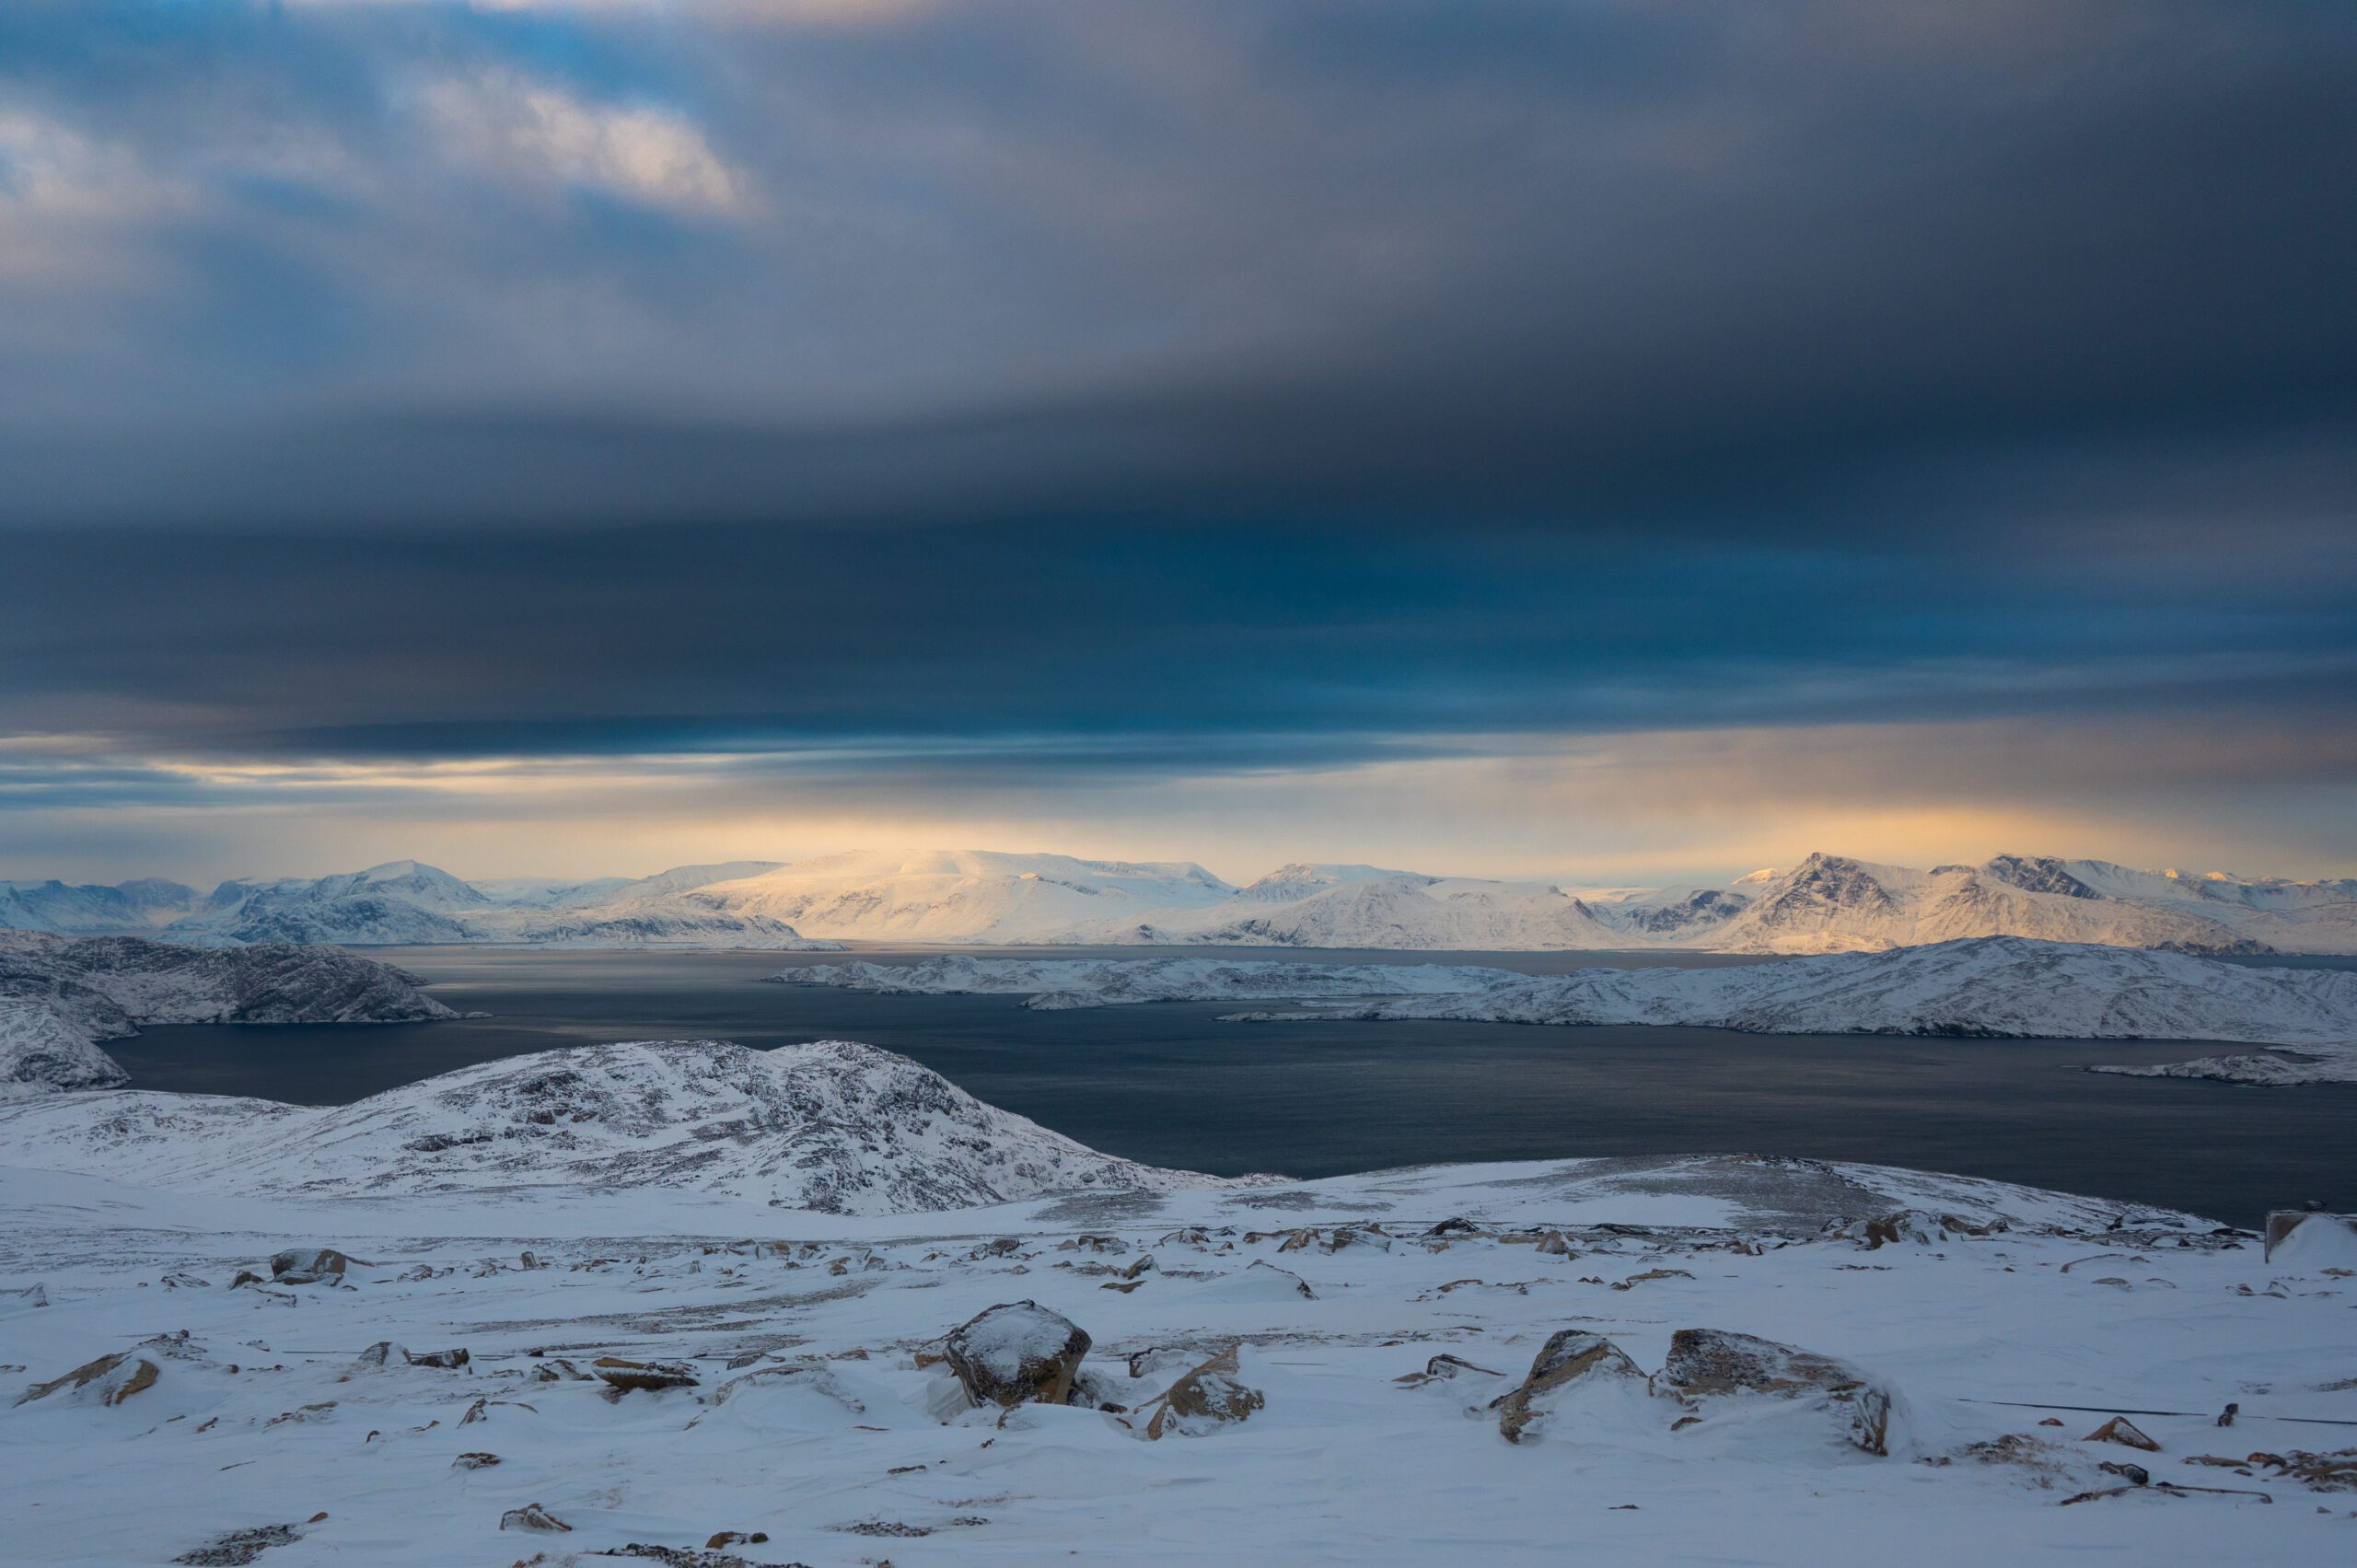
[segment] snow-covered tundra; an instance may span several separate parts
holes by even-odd
[[[1318,1181],[1225,1180],[1134,1166],[978,1102],[910,1061],[842,1041],[756,1054],[719,1041],[584,1047],[474,1068],[333,1110],[116,1090],[58,1090],[0,1106],[0,1357],[17,1391],[0,1402],[0,1539],[12,1563],[494,1564],[1355,1563],[2347,1563],[2357,1531],[2357,1235],[2335,1215],[2282,1215],[2263,1237],[2183,1214],[1892,1169],[1731,1156],[1434,1167]]]

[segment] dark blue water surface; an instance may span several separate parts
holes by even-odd
[[[1549,1028],[1435,1022],[1220,1023],[1235,1005],[1171,1004],[1035,1014],[1013,998],[889,996],[761,983],[800,955],[565,953],[437,947],[374,952],[430,980],[435,997],[491,1019],[384,1027],[171,1027],[107,1045],[142,1087],[245,1095],[310,1104],[342,1104],[467,1064],[565,1045],[631,1039],[723,1038],[758,1048],[823,1038],[856,1039],[908,1054],[981,1097],[1107,1151],[1162,1165],[1231,1174],[1260,1170],[1314,1177],[1418,1163],[1710,1151],[1771,1152],[1943,1169],[2189,1209],[2242,1224],[2308,1198],[2357,1208],[2357,1085],[2274,1089],[2088,1074],[2087,1063],[2170,1062],[2219,1050],[2191,1043],[1759,1036],[1696,1028]],[[1417,955],[1551,973],[1599,959],[1597,954]],[[1609,962],[1740,962],[1701,955],[1610,956]],[[1285,953],[1284,958],[1364,959],[1376,955]]]

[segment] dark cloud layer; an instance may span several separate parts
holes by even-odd
[[[165,788],[117,757],[404,758],[819,749],[928,781],[1233,772],[1462,753],[1473,737],[2043,717],[2343,732],[2357,715],[2357,9],[2305,4],[1565,4],[1524,0],[842,6],[18,4],[0,16],[0,734],[98,734],[115,750],[15,789],[20,807]]]

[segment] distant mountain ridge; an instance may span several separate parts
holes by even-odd
[[[752,859],[683,866],[642,878],[468,881],[412,859],[315,879],[228,880],[208,895],[155,877],[109,887],[0,881],[0,927],[69,935],[134,935],[213,946],[493,944],[545,947],[805,949],[857,942],[958,946],[1232,946],[1423,951],[1679,949],[1775,955],[1867,951],[1994,935],[2215,955],[2357,953],[2357,877],[2307,881],[2139,870],[2099,860],[2005,854],[1982,863],[1917,869],[1821,853],[1720,886],[1588,889],[1546,882],[1453,877],[1354,864],[1290,863],[1240,888],[1190,862],[1136,862],[985,851],[851,852],[787,863]]]

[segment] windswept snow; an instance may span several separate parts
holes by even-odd
[[[1706,969],[1584,969],[1553,977],[1480,967],[1401,964],[1330,965],[1180,958],[1119,960],[938,959],[905,966],[856,962],[784,970],[778,981],[872,991],[1028,994],[1034,1006],[1062,1008],[1159,1001],[1283,1001],[1320,1005],[1308,1017],[1446,1019],[1554,1025],[1677,1025],[1773,1033],[2214,1040],[2301,1048],[2328,1061],[2357,1061],[2357,974],[2338,970],[2254,968],[2182,954],[1992,937],[1880,951]]]
[[[417,977],[386,964],[326,948],[289,946],[211,949],[123,937],[70,939],[0,932],[0,1092],[83,1088],[125,1081],[122,1070],[97,1043],[133,1035],[140,1023],[375,1023],[455,1017],[453,1010],[419,992]]]

